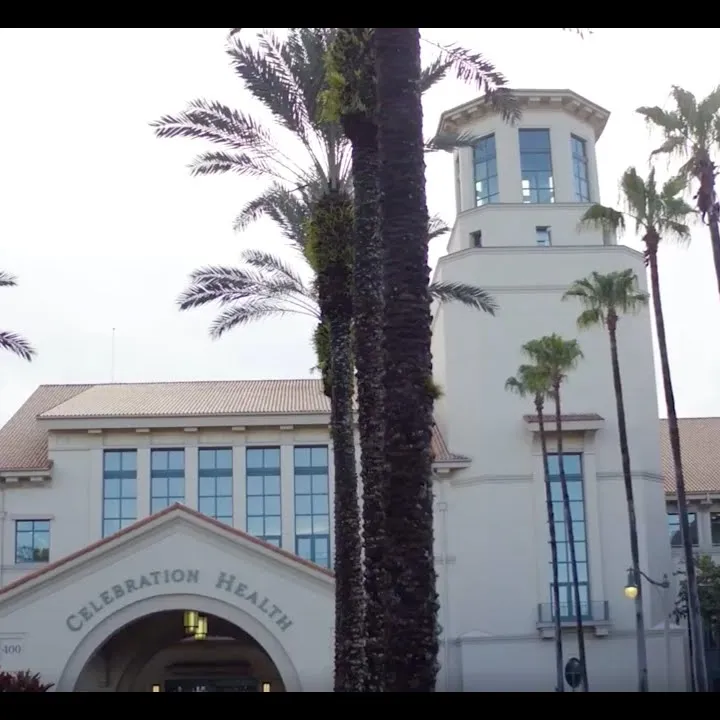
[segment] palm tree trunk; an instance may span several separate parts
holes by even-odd
[[[543,413],[544,409],[544,404],[539,397],[535,402],[539,425],[539,430],[543,462],[544,480],[549,528],[551,556],[552,582],[552,599],[553,607],[552,614],[555,627],[556,681],[556,691],[563,692],[565,686],[562,641],[561,609],[560,602],[558,560],[556,530],[549,469],[546,432]]]
[[[661,364],[661,369],[665,399],[668,415],[668,429],[673,461],[680,528],[687,576],[688,600],[688,620],[692,641],[693,650],[692,667],[697,692],[707,692],[707,679],[705,667],[704,642],[696,573],[690,530],[679,434],[679,429],[667,348],[667,344],[662,306],[657,258],[657,247],[659,239],[646,237],[646,256],[649,264],[655,321]]]
[[[364,605],[361,558],[360,525],[352,404],[353,392],[353,368],[351,348],[351,321],[347,319],[330,320],[332,392],[331,403],[331,432],[333,440],[333,456],[335,477],[334,518],[336,592],[335,597],[335,668],[334,691],[339,692],[362,692],[364,688],[365,659],[364,654]]]
[[[714,264],[719,293],[720,291],[720,221],[720,208],[718,203],[714,203],[708,215],[708,222],[710,233]]]
[[[384,446],[385,418],[383,334],[384,297],[383,292],[383,247],[377,214],[379,198],[378,189],[378,163],[377,124],[370,118],[353,115],[343,118],[344,129],[352,144],[352,173],[354,190],[355,244],[353,276],[353,312],[361,458],[363,499],[364,579],[366,599],[365,646],[367,667],[365,691],[382,692],[385,686],[385,616],[389,584],[385,564],[386,487]]]
[[[428,218],[425,190],[422,112],[419,89],[420,67],[420,28],[379,28],[375,29],[380,163],[381,230],[385,249],[385,373],[386,423],[385,450],[389,484],[387,549],[391,570],[392,591],[388,624],[387,691],[433,692],[436,684],[438,643],[436,576],[434,564],[432,467],[431,460],[432,397],[429,391],[432,376],[428,250]]]
[[[643,605],[642,578],[640,566],[639,547],[633,485],[625,411],[617,341],[617,316],[609,313],[608,322],[613,380],[616,400],[621,457],[628,513],[632,567],[638,594],[635,599],[637,656],[638,662],[638,692],[648,692],[648,678],[647,655]]]
[[[331,432],[333,441],[334,481],[335,609],[335,671],[334,688],[336,692],[362,691],[364,687],[364,590],[363,586],[359,507],[353,412],[353,388],[351,262],[351,241],[353,229],[352,201],[346,193],[330,190],[317,201],[313,208],[309,235],[317,273],[316,284],[322,323],[327,323],[329,331],[331,402]]]
[[[573,594],[573,603],[575,607],[575,616],[578,639],[578,648],[581,667],[581,679],[583,692],[589,692],[585,645],[579,587],[578,571],[576,557],[574,532],[573,527],[570,502],[564,466],[560,388],[559,381],[554,387],[558,461],[564,512],[564,518],[568,542],[572,576]]]

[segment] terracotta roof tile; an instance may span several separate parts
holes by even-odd
[[[707,417],[703,418],[683,418],[679,420],[680,441],[686,492],[691,493],[720,493],[720,417]],[[675,494],[675,486],[667,420],[660,420],[661,437],[661,448],[665,486],[666,492]]]
[[[321,382],[317,380],[295,380],[221,381],[95,385],[43,414],[42,418],[65,418],[195,416],[212,416],[254,414],[298,414],[329,413],[329,399],[323,394]]]
[[[91,385],[42,385],[36,390],[25,403],[0,430],[0,471],[22,469],[44,469],[48,467],[47,433],[39,424],[36,419],[38,415],[66,401],[92,387]]]
[[[321,380],[299,380],[227,381],[97,385],[66,385],[40,386],[0,431],[0,471],[39,469],[48,467],[47,431],[37,419],[59,419],[111,417],[156,417],[239,416],[253,414],[329,414],[329,400],[323,393]],[[464,461],[468,459],[450,452],[439,430],[433,429],[433,453],[437,462]]]

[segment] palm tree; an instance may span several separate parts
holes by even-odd
[[[538,419],[544,476],[551,556],[553,617],[555,628],[556,678],[556,691],[564,692],[564,669],[562,643],[560,593],[556,529],[548,458],[547,433],[545,426],[544,408],[546,400],[551,393],[550,377],[544,369],[536,365],[523,364],[519,367],[515,376],[508,378],[505,384],[505,389],[523,398],[531,396]]]
[[[269,32],[259,35],[259,50],[243,42],[237,28],[228,37],[228,50],[234,69],[252,94],[271,112],[276,124],[303,152],[306,163],[299,163],[272,132],[251,116],[220,103],[201,99],[191,102],[184,112],[151,123],[158,137],[190,137],[203,139],[225,149],[201,153],[190,165],[192,174],[203,175],[228,172],[272,178],[274,183],[251,204],[256,213],[265,212],[283,218],[297,208],[298,202],[311,209],[317,246],[325,253],[343,254],[343,248],[329,249],[328,238],[316,237],[321,228],[332,226],[333,238],[349,238],[352,232],[352,216],[340,213],[348,224],[342,233],[323,215],[348,188],[348,144],[338,123],[321,119],[318,109],[324,86],[324,58],[333,34],[326,28],[292,28],[285,43]],[[364,603],[362,595],[362,557],[359,536],[360,524],[354,434],[348,413],[352,406],[352,377],[346,377],[346,368],[352,367],[351,337],[346,328],[346,294],[334,295],[338,283],[327,283],[320,297],[322,318],[329,323],[330,368],[339,372],[331,393],[331,428],[335,474],[335,517],[343,521],[336,526],[335,551],[336,609],[335,626],[335,689],[343,692],[363,689],[364,647]],[[298,195],[279,209],[268,210],[267,203],[289,189]],[[318,276],[326,276],[330,262],[326,254],[323,266],[318,268]]]
[[[631,166],[622,176],[621,189],[624,212],[597,204],[589,208],[581,220],[581,224],[599,227],[612,232],[624,231],[626,217],[632,221],[645,246],[645,259],[650,271],[651,288],[664,392],[668,416],[668,429],[672,455],[681,532],[689,593],[689,625],[693,646],[693,667],[697,692],[707,692],[707,682],[705,670],[704,644],[693,552],[688,516],[688,511],[680,445],[678,421],[667,349],[657,254],[661,239],[669,238],[687,242],[691,234],[686,220],[695,212],[681,197],[685,189],[685,180],[681,176],[671,179],[658,189],[654,168],[646,180],[639,176],[635,168]]]
[[[526,342],[522,350],[549,378],[551,393],[555,403],[555,418],[557,442],[557,453],[563,505],[566,540],[569,550],[573,590],[573,601],[578,639],[578,648],[581,667],[581,677],[583,692],[589,692],[581,603],[574,533],[570,502],[564,465],[561,402],[561,387],[569,372],[575,368],[583,355],[577,340],[567,341],[555,334]]]
[[[617,339],[617,328],[621,315],[635,313],[648,304],[648,295],[639,289],[637,275],[630,269],[604,274],[594,272],[588,277],[575,282],[563,297],[564,300],[575,298],[579,300],[584,309],[576,321],[580,330],[600,325],[607,329],[609,339],[612,371],[617,410],[620,447],[628,513],[632,567],[638,590],[636,598],[636,632],[638,663],[638,692],[648,692],[648,674],[639,548],[632,475]]]
[[[673,86],[671,92],[674,108],[668,112],[658,107],[640,107],[636,111],[645,117],[646,121],[660,129],[665,139],[662,145],[654,151],[653,155],[662,153],[679,155],[685,160],[678,173],[687,180],[694,180],[697,184],[697,191],[693,197],[702,221],[708,223],[718,288],[720,292],[720,207],[715,188],[716,166],[711,157],[712,153],[720,142],[720,86],[699,102],[692,93],[678,86]]]
[[[420,35],[418,28],[375,28],[378,115],[380,219],[384,248],[385,309],[384,314],[385,366],[385,451],[389,484],[386,527],[388,564],[392,585],[387,616],[387,690],[430,692],[435,690],[438,651],[436,574],[434,565],[432,472],[430,447],[433,403],[428,388],[432,378],[430,343],[430,298],[428,290],[428,218],[425,189],[421,94]]]
[[[8,331],[0,331],[0,349],[11,352],[25,360],[30,361],[35,357],[36,351],[28,341],[18,334]],[[0,270],[0,287],[15,287],[17,284],[17,278],[6,272]]]

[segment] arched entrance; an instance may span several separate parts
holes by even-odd
[[[151,597],[126,606],[107,617],[82,639],[71,655],[57,685],[57,692],[81,691],[106,692],[168,691],[301,691],[298,675],[289,657],[274,635],[257,620],[237,607],[216,599],[198,595],[178,594]],[[200,639],[189,636],[184,628],[184,610],[194,610],[207,618],[207,637]]]

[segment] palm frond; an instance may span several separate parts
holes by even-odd
[[[0,287],[13,287],[17,285],[17,278],[11,274],[4,271],[0,271]]]
[[[451,152],[455,149],[463,147],[473,147],[482,136],[472,131],[466,131],[458,133],[451,133],[447,132],[439,134],[425,142],[425,152],[435,152],[440,151]]]
[[[27,361],[31,361],[37,353],[33,346],[24,338],[18,334],[7,331],[0,331],[0,350],[8,351]]]
[[[430,217],[428,227],[428,240],[431,241],[448,233],[451,229],[439,215],[436,214]]]
[[[285,279],[296,287],[298,292],[302,292],[306,289],[301,277],[292,267],[281,258],[268,252],[257,249],[249,249],[241,252],[241,258],[244,263],[265,273],[269,276],[277,275]]]
[[[435,282],[430,284],[429,289],[431,297],[443,303],[448,302],[458,302],[466,306],[494,315],[498,309],[498,305],[492,296],[486,291],[478,287],[463,283],[449,282]]]
[[[277,174],[270,164],[260,158],[254,157],[247,153],[239,152],[232,153],[219,151],[211,151],[200,154],[194,158],[188,166],[192,176],[205,176],[232,172],[241,176],[261,177],[266,176],[281,178],[283,177]]]
[[[660,127],[666,133],[674,133],[683,131],[683,125],[681,120],[676,113],[662,109],[658,106],[643,106],[636,109],[636,112],[645,118],[646,123]]]
[[[612,208],[598,204],[594,204],[585,212],[580,221],[580,227],[595,227],[606,232],[621,232],[625,226],[625,219],[623,213]]]
[[[229,331],[239,326],[265,319],[282,316],[296,311],[284,305],[283,301],[263,298],[251,299],[244,303],[223,310],[212,322],[209,333],[213,339],[217,339]]]
[[[310,215],[308,198],[303,197],[303,193],[295,193],[278,183],[274,183],[259,195],[245,205],[236,218],[234,224],[234,229],[238,231],[244,230],[252,223],[264,216],[268,217],[278,225],[284,237],[292,244],[301,248],[305,246],[306,238],[305,227]]]
[[[430,72],[426,73],[423,80],[426,85],[431,81],[436,82],[451,72],[461,81],[475,86],[484,93],[487,99],[497,111],[501,113],[505,120],[514,122],[521,117],[521,110],[517,99],[507,87],[507,79],[496,67],[481,54],[455,45],[437,45],[431,43],[441,50],[440,60],[441,64],[430,67]]]

